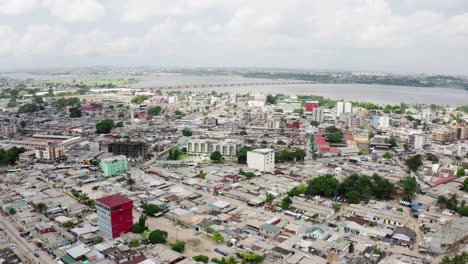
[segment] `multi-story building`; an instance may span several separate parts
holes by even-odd
[[[255,150],[247,152],[247,163],[249,168],[258,170],[263,172],[265,171],[269,172],[274,171],[275,167],[275,150],[271,149],[255,149]]]
[[[14,124],[4,124],[6,125],[2,125],[1,128],[0,133],[4,136],[9,136],[14,135],[17,131],[17,126]]]
[[[140,160],[144,158],[146,154],[147,150],[147,145],[143,142],[132,142],[121,141],[117,142],[114,142],[110,144],[109,144],[108,148],[109,152],[112,152],[114,156],[122,155],[126,156],[129,159]]]
[[[414,149],[423,149],[424,147],[424,146],[429,144],[429,138],[427,135],[419,134],[413,134],[409,136],[409,144],[413,146]]]
[[[65,152],[64,145],[62,144],[54,144],[49,142],[42,145],[38,146],[35,147],[35,155],[36,159],[43,160],[47,160],[51,161],[53,160],[57,160],[64,157],[65,156]]]
[[[388,128],[389,126],[389,120],[390,122],[389,116],[373,116],[372,122],[372,126],[374,127],[383,128]]]
[[[339,101],[336,105],[336,116],[338,117],[342,115],[343,114],[352,113],[352,106],[351,102]]]
[[[300,110],[302,107],[302,103],[297,101],[281,101],[277,103],[277,106],[278,108],[283,110],[283,112],[288,113],[295,112],[293,111]]]
[[[262,94],[254,94],[249,97],[248,103],[249,107],[264,107],[266,103],[266,96]]]
[[[229,97],[229,101],[231,104],[235,104],[237,101],[237,94],[235,93],[230,93]]]
[[[132,228],[133,224],[133,218],[132,213],[133,205],[133,201],[129,199],[124,196],[117,194],[112,195],[96,199],[96,207],[98,219],[98,223],[99,229],[106,237],[111,238],[116,238],[123,234],[130,232]]]
[[[306,101],[305,104],[305,113],[312,113],[314,109],[318,108],[319,106],[319,102],[317,101]]]
[[[461,140],[468,139],[468,125],[467,125],[463,123],[458,123],[453,126],[456,131],[457,136],[457,140]]]
[[[111,177],[117,175],[119,175],[126,172],[128,168],[127,158],[125,156],[121,155],[121,156],[110,157],[105,159],[102,159],[100,165],[105,177]]]
[[[441,128],[432,130],[432,132],[431,136],[432,142],[440,144],[451,142],[456,140],[457,138],[457,130],[449,127],[444,127],[446,128]]]
[[[428,124],[432,123],[432,122],[435,118],[435,114],[430,111],[432,110],[427,109],[423,109],[421,113],[421,120],[424,124],[424,122]]]
[[[322,108],[320,108],[314,107],[311,113],[311,119],[318,122],[322,123],[324,119],[324,109]]]
[[[190,139],[187,143],[187,156],[200,156],[207,155],[207,156],[216,151],[219,151],[226,160],[232,160],[236,159],[236,156],[243,146],[243,141],[235,139],[216,140],[210,139]]]
[[[363,118],[359,117],[350,116],[352,117],[348,117],[346,121],[346,125],[350,128],[358,128],[364,126],[364,122]]]

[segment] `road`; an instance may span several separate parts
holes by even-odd
[[[2,215],[0,215],[0,223],[4,229],[10,241],[16,245],[16,249],[14,250],[17,254],[19,256],[24,260],[30,261],[30,263],[34,263],[49,264],[57,263],[57,261],[52,258],[46,252],[36,250],[36,246],[22,238],[19,234],[20,233],[13,223],[8,219]],[[34,257],[33,253],[37,251],[40,255],[38,258]]]

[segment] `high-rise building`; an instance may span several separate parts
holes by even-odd
[[[451,142],[456,140],[457,138],[457,131],[458,130],[447,127],[443,128],[437,129],[432,130],[432,132],[431,136],[432,142],[440,144]]]
[[[351,102],[339,101],[336,105],[336,116],[338,117],[343,114],[352,113],[352,106]]]
[[[424,122],[428,124],[432,123],[432,122],[435,118],[435,114],[430,111],[432,110],[427,109],[423,109],[421,113],[421,120],[424,124]]]
[[[235,93],[230,93],[229,100],[230,103],[233,104],[237,102],[237,94]]]
[[[255,149],[255,150],[247,152],[247,163],[249,168],[254,169],[261,171],[265,171],[269,172],[274,171],[275,165],[275,151],[272,149]]]
[[[105,177],[111,177],[117,175],[119,175],[126,172],[128,168],[127,158],[125,156],[121,155],[121,156],[110,157],[105,159],[102,159],[100,165]]]
[[[129,159],[141,160],[145,157],[147,149],[147,145],[143,142],[137,142],[117,141],[119,142],[114,142],[110,144],[109,144],[108,148],[109,152],[112,152],[114,156],[122,155],[126,156]]]
[[[389,126],[389,116],[373,116],[372,122],[372,126],[374,127],[383,128],[388,128]]]
[[[323,108],[313,108],[311,116],[311,119],[318,122],[322,123],[324,119],[324,112]]]
[[[305,104],[305,113],[312,113],[314,109],[318,108],[319,106],[319,102],[317,101],[306,101]]]
[[[409,136],[409,142],[413,147],[415,149],[420,150],[418,149],[423,149],[425,145],[429,144],[429,138],[427,135],[419,134],[413,134]]]
[[[96,207],[98,219],[98,223],[99,229],[106,237],[111,238],[116,238],[123,234],[130,232],[132,228],[133,224],[133,218],[132,213],[133,205],[133,201],[124,196],[117,194],[112,195],[96,199]]]

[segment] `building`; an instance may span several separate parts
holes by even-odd
[[[305,113],[312,113],[314,109],[318,108],[319,106],[319,102],[317,101],[306,101],[305,104]]]
[[[14,124],[4,124],[6,125],[2,125],[1,128],[0,133],[4,136],[9,136],[14,135],[17,131],[17,126]]]
[[[140,160],[144,158],[147,152],[147,145],[143,142],[130,142],[123,141],[119,142],[114,142],[108,145],[109,152],[112,152],[114,156],[123,155],[130,159],[136,160]]]
[[[248,102],[249,107],[264,107],[266,104],[266,96],[261,94],[250,95]]]
[[[243,145],[243,141],[235,139],[218,140],[208,139],[190,139],[187,143],[187,156],[201,156],[206,155],[208,156],[215,151],[219,151],[225,159],[231,160],[235,160],[238,152],[242,149]]]
[[[284,111],[282,112],[288,113],[295,112],[293,111],[300,110],[302,107],[302,103],[297,101],[281,101],[277,103],[277,107],[282,110]]]
[[[255,149],[257,150],[249,151],[247,153],[247,163],[249,168],[264,172],[265,171],[269,172],[274,171],[275,167],[275,151],[272,149]]]
[[[341,102],[337,102],[336,107],[336,116],[338,117],[342,115],[343,114],[352,113],[352,106],[351,102],[339,101]]]
[[[365,123],[364,122],[363,118],[359,117],[351,116],[346,119],[346,125],[350,128],[358,128],[363,127]]]
[[[117,156],[104,159],[101,160],[101,169],[103,172],[105,177],[111,177],[117,175],[119,175],[126,172],[128,168],[127,158],[125,156],[121,155],[122,156]]]
[[[409,144],[413,146],[414,149],[423,149],[426,145],[430,144],[430,140],[428,136],[427,135],[419,134],[413,134],[409,136]]]
[[[133,201],[129,199],[124,196],[117,194],[112,195],[96,199],[96,206],[98,218],[98,223],[99,229],[103,234],[109,238],[114,238],[118,237],[122,234],[130,232],[132,228],[133,224],[133,218],[132,213],[133,205]]]
[[[378,128],[387,128],[389,127],[389,123],[390,121],[389,116],[373,116],[372,121],[372,126]]]
[[[437,129],[432,130],[431,136],[432,142],[440,144],[448,143],[456,140],[457,138],[457,130],[447,127],[443,128]]]
[[[311,113],[311,119],[320,123],[322,123],[324,119],[324,109],[322,108],[314,107]]]
[[[54,144],[49,142],[45,144],[38,146],[35,147],[35,155],[36,159],[42,160],[46,160],[51,161],[60,159],[65,157],[65,150],[63,144]]]
[[[86,104],[81,104],[81,108],[80,106],[81,111],[93,111],[100,110],[102,109],[102,105],[95,103],[90,103]]]
[[[435,118],[435,114],[430,111],[432,110],[427,109],[423,109],[421,113],[421,120],[424,124],[424,122],[428,124],[432,123],[432,122]]]
[[[229,101],[231,104],[235,104],[237,101],[237,94],[235,93],[230,93],[229,97]]]
[[[457,140],[463,140],[468,139],[468,125],[463,123],[458,123],[453,126],[456,131],[457,135],[457,137],[456,135]]]

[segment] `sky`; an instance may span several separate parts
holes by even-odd
[[[468,0],[130,0],[0,0],[0,70],[30,68],[100,66],[213,67],[269,67],[320,70],[383,71],[387,72],[468,75]]]

